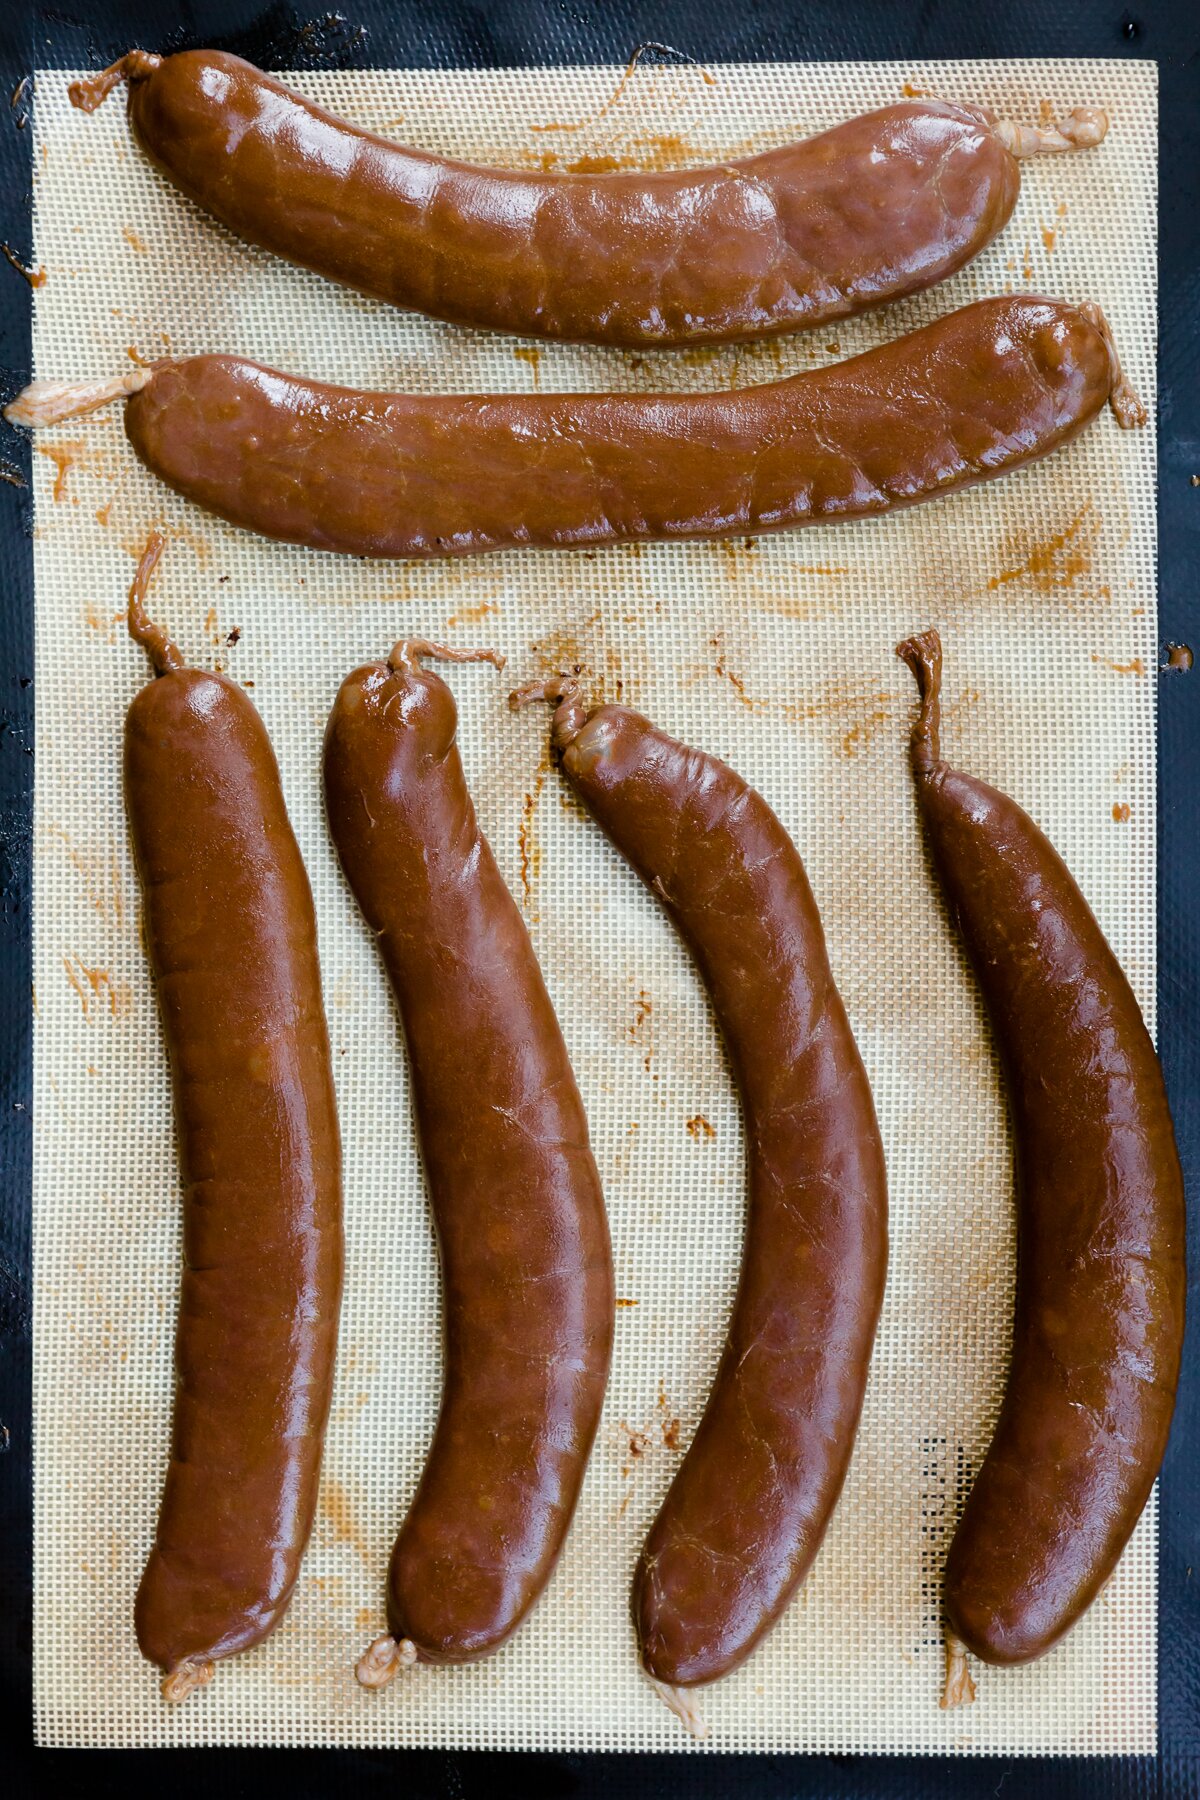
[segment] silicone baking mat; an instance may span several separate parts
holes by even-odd
[[[982,1672],[974,1708],[940,1712],[939,1569],[1002,1392],[1013,1272],[1010,1150],[998,1073],[977,999],[922,857],[905,757],[913,684],[891,652],[901,634],[936,621],[946,638],[948,754],[1020,798],[1067,857],[1151,1016],[1155,984],[1154,439],[1101,420],[1067,453],[1002,481],[896,518],[745,541],[379,566],[272,545],[217,523],[170,494],[135,463],[114,410],[36,440],[37,775],[35,873],[36,1709],[40,1740],[61,1745],[317,1744],[696,1749],[638,1673],[626,1595],[639,1545],[700,1416],[733,1294],[744,1216],[743,1145],[736,1101],[703,992],[665,918],[569,797],[547,757],[547,715],[507,713],[508,680],[582,660],[593,686],[734,763],[768,797],[801,848],[824,918],[833,965],[874,1085],[890,1170],[892,1262],[862,1427],[845,1493],[809,1582],[749,1664],[702,1695],[713,1749],[1139,1753],[1155,1746],[1155,1513],[1149,1508],[1111,1584],[1064,1645],[1029,1669]],[[510,669],[453,669],[463,758],[483,825],[530,926],[581,1082],[610,1213],[620,1304],[610,1393],[576,1521],[549,1592],[514,1642],[479,1666],[409,1674],[380,1697],[356,1688],[353,1661],[381,1625],[385,1558],[429,1444],[440,1378],[436,1261],[395,1020],[377,955],[336,868],[322,817],[317,766],[325,716],[342,675],[404,632],[502,648]],[[285,1625],[180,1709],[167,1708],[133,1638],[131,1603],[152,1533],[167,1448],[180,1236],[178,1184],[165,1056],[143,949],[120,788],[122,714],[149,671],[121,622],[133,561],[154,522],[170,533],[153,606],[192,658],[251,685],[279,755],[289,807],[313,881],[344,1139],[348,1266],[337,1380],[317,1526]],[[89,120],[67,106],[67,74],[39,74],[35,102],[36,370],[43,378],[106,376],[139,356],[231,349],[297,372],[368,386],[440,390],[738,386],[821,365],[1002,289],[1101,301],[1138,390],[1154,402],[1156,91],[1153,64],[1107,62],[662,66],[302,74],[294,85],[365,125],[441,152],[532,167],[695,163],[781,143],[917,89],[978,102],[1025,122],[1082,102],[1108,107],[1113,131],[1098,152],[1025,164],[1018,211],[997,244],[952,282],[884,312],[768,345],[653,355],[529,344],[400,315],[244,247],[173,192],[131,142],[119,97]]]

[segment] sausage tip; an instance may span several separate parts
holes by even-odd
[[[945,1681],[939,1705],[944,1710],[952,1710],[962,1705],[974,1703],[976,1699],[975,1684],[970,1672],[965,1645],[954,1634],[947,1633],[945,1644]]]
[[[186,1659],[164,1675],[160,1686],[163,1699],[171,1704],[178,1704],[187,1699],[192,1692],[208,1684],[212,1679],[215,1669],[214,1660],[206,1659]]]
[[[647,1676],[648,1680],[670,1711],[678,1717],[692,1736],[701,1742],[710,1736],[710,1728],[700,1712],[693,1695],[689,1690],[663,1682],[652,1676]]]
[[[1100,334],[1109,358],[1111,378],[1109,405],[1121,429],[1140,429],[1148,423],[1147,410],[1122,368],[1111,328],[1103,311],[1096,302],[1082,302],[1077,310]]]
[[[97,410],[114,400],[127,397],[141,390],[149,380],[152,371],[147,368],[136,368],[107,380],[83,382],[67,382],[36,380],[30,383],[4,408],[3,415],[10,424],[37,429]]]
[[[508,698],[509,708],[515,712],[534,702],[544,701],[556,707],[552,724],[552,743],[561,752],[575,738],[585,722],[587,715],[579,679],[582,666],[576,665],[572,672],[527,683],[512,691]]]
[[[916,679],[920,700],[920,709],[911,734],[911,752],[914,769],[918,774],[928,774],[940,760],[940,696],[942,673],[942,648],[939,634],[934,627],[905,640],[896,646],[896,655],[907,664]]]
[[[1055,154],[1096,147],[1105,139],[1109,128],[1109,118],[1101,108],[1077,107],[1071,109],[1061,121],[1047,126],[1022,126],[1009,121],[999,121],[995,127],[996,135],[1014,157],[1020,159],[1048,153]]]
[[[115,63],[96,74],[70,84],[68,94],[71,106],[90,115],[102,105],[114,88],[124,82],[131,84],[147,79],[161,66],[162,57],[135,48]]]
[[[162,627],[154,624],[145,612],[145,599],[152,576],[167,542],[161,531],[154,529],[150,535],[135,572],[129,593],[127,621],[130,636],[147,650],[157,676],[186,667],[183,655]]]
[[[402,1668],[413,1666],[417,1660],[416,1646],[408,1638],[398,1641],[390,1635],[384,1634],[372,1642],[357,1663],[355,1673],[359,1685],[371,1691],[378,1691],[386,1687]]]
[[[388,658],[388,666],[394,671],[412,671],[419,668],[423,659],[429,658],[448,662],[489,662],[499,670],[504,668],[507,660],[503,654],[492,648],[457,649],[422,638],[401,639],[394,646]]]

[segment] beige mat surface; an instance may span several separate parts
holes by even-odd
[[[700,986],[664,918],[566,794],[547,758],[547,717],[506,711],[507,680],[484,666],[453,670],[464,761],[483,824],[528,920],[578,1070],[610,1211],[620,1307],[609,1401],[573,1533],[548,1595],[517,1639],[481,1666],[411,1675],[377,1698],[357,1690],[352,1663],[382,1621],[383,1568],[429,1440],[439,1385],[439,1290],[402,1056],[380,964],[336,868],[319,806],[318,757],[326,713],[343,673],[408,631],[501,648],[516,679],[569,659],[670,730],[727,758],[763,791],[797,840],[823,912],[833,964],[874,1085],[891,1175],[893,1262],[860,1438],[842,1503],[808,1584],[752,1662],[704,1696],[714,1749],[1147,1753],[1155,1738],[1155,1517],[1149,1512],[1108,1590],[1062,1648],[1029,1669],[984,1673],[974,1709],[939,1712],[938,1572],[962,1496],[986,1444],[1004,1376],[1012,1274],[1011,1156],[996,1068],[972,985],[929,882],[904,757],[913,685],[891,650],[903,633],[936,621],[946,637],[949,755],[1017,796],[1045,827],[1081,881],[1150,1014],[1155,980],[1154,439],[1101,420],[1068,453],[996,484],[893,519],[735,543],[379,566],[276,546],[223,526],[172,496],[137,465],[112,412],[44,433],[36,443],[36,1709],[42,1742],[79,1745],[243,1743],[694,1749],[638,1673],[626,1599],[637,1550],[703,1407],[733,1290],[743,1222],[743,1150],[736,1102]],[[165,1465],[179,1253],[179,1191],[164,1052],[143,950],[119,781],[122,715],[148,672],[120,619],[134,559],[152,522],[171,534],[153,602],[190,657],[251,683],[281,761],[290,810],[314,883],[345,1146],[348,1285],[319,1519],[290,1614],[277,1635],[177,1711],[164,1707],[130,1622]],[[441,390],[736,386],[831,361],[997,290],[1032,290],[1103,303],[1139,391],[1154,404],[1156,70],[1126,61],[637,68],[302,74],[295,85],[371,128],[482,161],[564,166],[591,155],[662,167],[781,143],[915,88],[988,104],[1021,121],[1080,102],[1108,107],[1113,131],[1099,152],[1027,164],[1017,214],[997,244],[951,283],[882,313],[762,347],[655,355],[530,345],[401,315],[247,249],[174,194],[132,143],[119,100],[88,120],[67,107],[65,73],[38,74],[35,111],[36,369],[44,378],[105,376],[140,355],[234,350],[293,371],[369,386]]]

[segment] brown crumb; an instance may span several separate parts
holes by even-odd
[[[239,642],[241,635],[241,628],[236,626],[231,629],[226,638],[226,643],[231,646],[235,645]]]
[[[615,1301],[615,1305],[620,1308],[625,1308],[636,1307],[639,1303],[636,1298],[617,1297]]]
[[[1113,803],[1112,814],[1113,822],[1127,822],[1131,815],[1131,806],[1128,802]]]
[[[1185,673],[1192,669],[1194,662],[1194,653],[1188,644],[1169,642],[1165,645],[1166,661],[1161,665],[1164,670]]]
[[[690,1135],[695,1139],[705,1138],[712,1141],[716,1136],[716,1130],[703,1114],[696,1114],[687,1120],[686,1127]]]

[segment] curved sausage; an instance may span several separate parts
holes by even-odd
[[[415,641],[397,645],[388,663],[359,667],[343,683],[330,717],[324,749],[324,784],[330,828],[348,881],[381,948],[407,1040],[417,1125],[439,1243],[444,1287],[445,1373],[440,1414],[424,1472],[391,1554],[387,1606],[390,1635],[372,1646],[357,1671],[364,1686],[382,1686],[403,1661],[460,1662],[486,1655],[516,1630],[551,1576],[575,1506],[605,1392],[616,1307],[607,1222],[583,1109],[560,1031],[522,920],[477,823],[455,745],[456,709],[448,687],[420,665],[422,656],[464,656]]]
[[[635,346],[733,341],[810,326],[921,290],[959,269],[990,243],[1010,217],[1019,189],[1018,155],[1100,143],[1108,127],[1104,113],[1078,108],[1059,129],[1030,130],[997,123],[987,110],[912,98],[850,121],[805,142],[717,167],[675,172],[543,173],[475,167],[401,147],[340,120],[232,54],[198,49],[161,58],[136,49],[100,76],[72,85],[73,103],[91,111],[121,79],[128,82],[131,130],[150,159],[179,190],[243,239],[370,296],[460,323],[546,337]]]
[[[158,678],[134,697],[126,722],[124,779],[132,842],[144,896],[145,933],[172,1069],[184,1199],[184,1269],[176,1348],[177,1381],[171,1453],[154,1544],[136,1599],[136,1630],[142,1652],[165,1671],[163,1696],[176,1701],[211,1678],[215,1661],[258,1643],[279,1624],[290,1600],[313,1521],[324,1433],[330,1403],[342,1273],[340,1146],[309,884],[286,813],[277,766],[259,715],[240,686],[225,677],[186,667],[176,646],[144,616],[144,591],[164,541],[152,537],[130,593],[129,627],[150,655]]]
[[[1044,835],[1011,799],[942,761],[939,744],[940,640],[931,630],[898,646],[920,685],[921,709],[911,739],[919,809],[939,879],[981,987],[1003,1066],[1016,1148],[1018,1263],[1012,1361],[998,1425],[951,1546],[945,1572],[945,1607],[951,1635],[948,1703],[973,1696],[960,1645],[993,1664],[1023,1663],[1048,1651],[1083,1613],[1111,1574],[1147,1500],[1165,1450],[1180,1363],[1185,1289],[1183,1185],[1161,1072],[1133,993],[1074,880]]]
[[[819,916],[798,853],[769,806],[725,763],[675,741],[625,706],[602,706],[586,714],[573,679],[522,689],[512,703],[543,697],[560,700],[552,732],[568,782],[623,856],[662,901],[697,962],[728,1047],[745,1117],[749,1165],[749,1208],[740,1282],[723,1355],[703,1419],[646,1541],[634,1580],[633,1609],[644,1669],[668,1691],[714,1680],[740,1664],[779,1617],[816,1555],[845,1476],[858,1422],[884,1284],[887,1250],[885,1161],[867,1078],[828,964]]]
[[[224,518],[273,538],[372,558],[457,555],[522,546],[559,547],[651,539],[720,537],[879,514],[1003,473],[1068,443],[1111,399],[1122,423],[1145,422],[1121,375],[1099,310],[1024,296],[974,303],[904,338],[838,364],[729,394],[423,396],[364,393],[285,376],[232,356],[203,356],[128,372],[113,382],[83,387],[35,384],[5,410],[14,424],[46,423],[126,394],[126,433],[142,461],[177,491]]]

